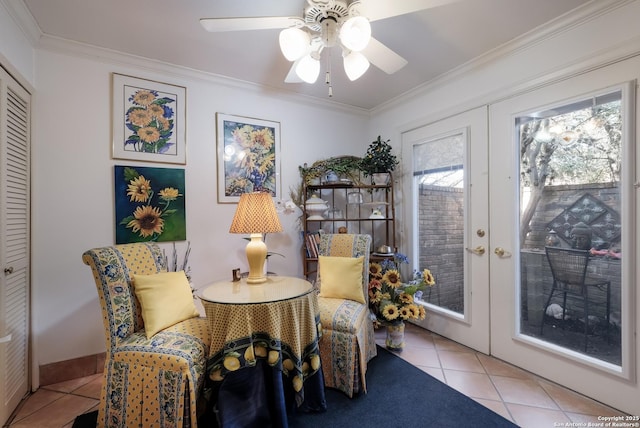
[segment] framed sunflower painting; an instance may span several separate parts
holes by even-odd
[[[112,73],[112,88],[113,158],[177,164],[186,164],[185,114],[186,88],[114,73]]]
[[[153,241],[160,242],[186,240],[185,185],[185,169],[157,168],[125,166],[115,165],[114,170],[115,188],[116,244]]]
[[[279,154],[280,124],[276,122],[239,116],[216,113],[217,123],[218,203],[237,203],[242,193],[261,192],[267,192],[276,198],[280,198],[280,171]]]

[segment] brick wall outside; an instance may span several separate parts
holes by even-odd
[[[419,191],[419,221],[420,225],[419,250],[419,267],[424,268],[429,268],[436,279],[436,285],[425,293],[425,300],[445,308],[462,313],[463,309],[463,278],[464,214],[463,193],[461,189],[433,186],[422,186]]]

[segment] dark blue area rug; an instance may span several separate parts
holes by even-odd
[[[418,427],[518,427],[513,423],[417,368],[385,349],[378,347],[378,356],[369,362],[367,373],[367,393],[350,399],[342,392],[331,389],[326,389],[327,411],[323,413],[289,415],[289,428],[363,427],[399,428]]]
[[[321,413],[298,413],[288,415],[289,428],[379,427],[384,428],[435,427],[518,427],[511,422],[384,349],[378,346],[378,356],[369,362],[367,373],[368,394],[361,394],[351,399],[338,390],[326,389],[326,396],[328,411]],[[95,427],[97,411],[78,416],[73,426],[75,428]],[[215,420],[206,419],[199,421],[201,428],[216,426]]]
[[[97,425],[97,421],[98,411],[97,410],[82,414],[76,417],[72,426],[72,428],[88,428],[90,427],[95,428]]]

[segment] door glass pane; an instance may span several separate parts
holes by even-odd
[[[577,352],[617,365],[621,365],[621,244],[622,238],[620,176],[622,157],[621,143],[622,138],[621,92],[617,91],[546,110],[527,114],[516,119],[516,129],[519,140],[520,158],[520,333]]]
[[[436,285],[425,291],[422,297],[423,301],[460,314],[464,313],[464,271],[463,267],[464,251],[464,209],[465,205],[464,180],[464,150],[466,138],[464,132],[451,135],[417,145],[413,147],[414,206],[416,210],[415,216],[418,235],[416,252],[418,255],[415,269],[421,272],[424,268],[430,269],[436,280]]]

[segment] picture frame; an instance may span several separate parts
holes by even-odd
[[[168,168],[114,165],[115,228],[115,238],[116,244],[121,244],[137,242],[165,242],[186,240],[186,205],[185,168]]]
[[[281,198],[280,165],[280,122],[221,113],[216,113],[217,151],[218,203],[238,203],[241,194],[259,191],[269,192],[276,199]]]
[[[165,83],[120,74],[112,73],[112,158],[118,159],[186,165],[186,88]]]

